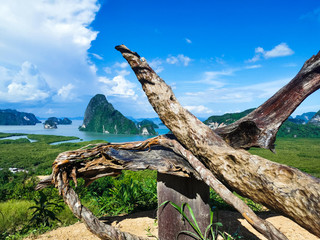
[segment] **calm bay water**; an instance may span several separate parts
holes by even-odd
[[[37,134],[50,135],[73,136],[78,137],[84,141],[99,140],[103,140],[114,143],[123,142],[140,141],[145,140],[154,136],[131,135],[117,134],[119,135],[112,134],[108,134],[91,132],[87,132],[79,131],[78,128],[82,123],[82,120],[73,120],[71,125],[58,125],[58,129],[44,129],[43,124],[41,123],[34,125],[16,125],[10,126],[4,125],[0,125],[0,132],[9,133],[16,133]],[[164,126],[160,126],[160,128],[155,130],[160,134],[165,134],[170,131]]]

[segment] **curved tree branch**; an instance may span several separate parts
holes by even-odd
[[[216,130],[216,133],[223,137],[230,145],[236,148],[242,148],[259,147],[274,150],[274,144],[278,130],[282,124],[301,103],[306,98],[311,94],[320,88],[320,51],[317,55],[313,56],[307,61],[305,63],[297,75],[286,85],[282,88],[274,95],[258,108],[243,118],[234,123]]]
[[[78,197],[68,183],[70,178],[77,182],[77,178],[82,177],[88,182],[106,175],[114,175],[121,174],[121,170],[126,169],[133,170],[154,169],[160,172],[172,174],[185,177],[194,176],[203,181],[212,188],[229,204],[239,211],[248,222],[257,230],[269,239],[280,240],[286,240],[288,239],[270,223],[260,218],[241,200],[237,197],[216,178],[191,152],[187,150],[173,138],[167,135],[163,135],[141,142],[137,142],[121,144],[101,144],[91,149],[83,150],[70,151],[62,153],[58,156],[53,165],[53,174],[47,179],[42,180],[36,188],[39,189],[53,183],[57,186],[65,201],[75,215],[84,221],[88,229],[102,239],[110,239],[123,233],[99,222],[97,218],[87,209],[82,206]],[[125,235],[121,235],[123,239],[130,239]],[[102,229],[105,229],[102,235]]]
[[[240,194],[250,198],[254,201],[263,204],[277,212],[288,216],[305,228],[316,235],[320,237],[320,180],[291,167],[272,162],[263,158],[252,155],[243,150],[236,150],[228,145],[224,140],[179,104],[171,89],[151,68],[144,59],[135,54],[122,44],[115,48],[121,52],[123,56],[128,62],[135,73],[152,106],[159,116],[164,124],[170,129],[180,143],[192,153],[196,157],[203,162],[218,179],[226,185]],[[308,67],[304,68],[301,74],[307,74],[311,76],[314,67],[318,72],[318,56],[306,63]]]

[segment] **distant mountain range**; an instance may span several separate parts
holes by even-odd
[[[311,112],[305,113],[301,115],[298,115],[294,118],[290,116],[282,125],[279,130],[277,136],[282,137],[320,137],[320,111],[316,112]],[[214,125],[216,126],[223,123],[227,125],[232,123],[236,121],[245,116],[255,109],[249,109],[242,112],[236,113],[227,113],[223,115],[219,116],[212,116],[203,122],[208,125]]]
[[[6,109],[4,110],[0,110],[0,125],[34,125],[37,123],[41,123],[35,116],[35,115],[31,113],[21,112],[14,110],[10,109]]]

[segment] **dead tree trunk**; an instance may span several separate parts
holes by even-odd
[[[236,150],[228,145],[224,140],[179,104],[170,87],[154,72],[143,58],[122,45],[116,47],[128,62],[135,73],[152,106],[163,122],[172,132],[176,136],[177,140],[189,150],[213,172],[215,176],[230,188],[242,195],[250,198],[256,202],[261,203],[281,214],[288,216],[302,226],[320,237],[320,180],[302,172],[294,168],[275,163],[241,150]],[[296,77],[293,81],[304,80],[301,89],[307,92],[306,97],[319,87],[320,75],[320,53],[307,61],[299,73],[301,77]],[[278,130],[285,118],[277,118],[279,109],[275,108],[274,101],[270,101],[273,104],[266,104],[257,109],[264,109],[265,105],[268,110],[258,112],[257,117],[261,122],[267,114],[272,115],[267,118],[270,124],[272,117],[276,122],[270,125]],[[266,141],[266,147],[273,140],[267,137],[275,135],[272,129],[259,129],[259,124],[254,132],[267,132],[259,142]],[[287,105],[294,105],[294,108],[286,112],[287,117],[304,98],[294,97],[285,100]],[[283,91],[283,94],[299,91],[297,88],[290,91]],[[274,97],[279,100],[286,96]],[[308,84],[317,86],[312,88]],[[283,103],[278,101],[277,105]]]
[[[79,177],[83,178],[89,183],[102,176],[121,174],[121,170],[128,169],[133,170],[154,169],[163,174],[170,174],[183,177],[194,178],[201,180],[211,187],[229,204],[239,211],[249,223],[269,239],[277,239],[281,240],[288,239],[269,223],[257,217],[254,212],[229,190],[233,190],[284,215],[288,216],[314,234],[320,237],[320,180],[291,167],[276,163],[234,148],[247,148],[254,146],[272,149],[276,134],[282,123],[301,102],[305,98],[320,87],[320,54],[309,59],[294,79],[265,103],[252,113],[230,126],[219,129],[214,132],[181,106],[175,97],[170,87],[154,72],[143,58],[122,45],[117,47],[134,71],[153,107],[167,127],[171,130],[174,136],[161,136],[141,142],[118,144],[99,145],[91,149],[85,149],[63,153],[58,156],[53,165],[53,172],[51,177],[41,182],[39,188],[44,187],[52,183],[56,185],[66,202],[78,218],[84,220],[90,230],[102,239],[140,239],[129,234],[122,234],[102,225],[82,206],[74,192],[68,185],[68,180],[72,179],[76,182]],[[160,181],[168,179],[162,179],[160,174]]]

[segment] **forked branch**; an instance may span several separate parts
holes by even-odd
[[[182,107],[174,95],[171,89],[151,68],[144,59],[132,52],[125,45],[115,47],[128,62],[135,73],[143,88],[151,104],[163,122],[172,132],[180,143],[194,155],[198,159],[224,184],[236,192],[268,207],[281,214],[288,216],[302,226],[318,236],[320,236],[320,180],[291,167],[276,163],[270,161],[260,157],[252,155],[243,150],[236,150],[229,145],[218,135],[189,112]],[[297,78],[301,80],[305,77],[316,80],[302,84],[303,88],[313,83],[318,88],[319,54],[306,62],[306,66],[300,71],[301,77]],[[272,119],[273,114],[270,108],[266,108],[269,110],[262,113],[271,115],[266,119]],[[271,100],[273,110],[276,111],[274,103],[275,100]],[[302,101],[305,97],[296,97],[297,101]],[[264,115],[260,115],[260,121],[263,122]],[[287,90],[277,94],[288,94]],[[281,96],[277,99],[285,99],[285,96]],[[278,124],[280,127],[282,120]],[[284,119],[283,115],[280,119]]]
[[[84,221],[89,230],[103,239],[129,239],[128,236],[133,236],[121,232],[100,222],[89,210],[82,206],[80,201],[77,195],[69,185],[69,180],[72,179],[77,183],[77,178],[82,177],[88,182],[107,175],[112,176],[120,174],[122,169],[133,170],[154,169],[160,172],[185,177],[194,176],[203,181],[214,190],[229,204],[239,211],[243,216],[252,226],[269,239],[280,240],[286,240],[286,237],[270,223],[260,218],[241,200],[237,197],[214,176],[191,152],[187,150],[173,138],[164,135],[141,142],[137,142],[122,144],[102,144],[90,149],[65,152],[60,154],[55,161],[53,167],[53,173],[49,179],[46,179],[39,183],[38,188],[39,189],[54,183],[63,196],[65,201],[75,215]],[[100,232],[104,229],[103,234]]]
[[[297,75],[286,85],[282,88],[274,95],[258,108],[243,118],[232,124],[216,130],[216,132],[221,136],[232,146],[236,148],[242,148],[259,147],[274,150],[274,144],[278,130],[282,124],[302,102],[306,98],[320,88],[320,51],[317,55],[313,56],[307,61],[305,63]]]

